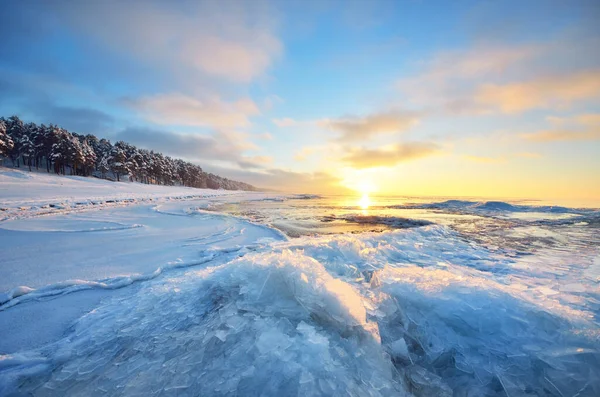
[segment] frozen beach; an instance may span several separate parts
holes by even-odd
[[[0,395],[62,396],[67,395],[302,395],[511,396],[600,396],[600,214],[597,209],[558,207],[543,203],[413,198],[374,199],[369,208],[361,208],[354,198],[221,191],[112,182],[90,178],[52,176],[0,167]]]

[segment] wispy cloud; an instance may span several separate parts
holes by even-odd
[[[319,194],[334,193],[338,194],[347,193],[352,193],[352,191],[340,185],[342,180],[338,177],[326,172],[302,172],[273,168],[258,170],[238,169],[213,166],[208,166],[207,169],[220,175],[237,180],[242,180],[246,182],[262,188],[268,188],[281,191],[300,193],[315,193]]]
[[[523,139],[534,142],[548,142],[571,141],[591,141],[600,140],[600,114],[583,114],[572,117],[548,117],[547,120],[556,127],[555,128],[539,131],[532,133],[520,134]]]
[[[329,154],[337,148],[330,145],[325,146],[321,145],[316,145],[314,146],[305,146],[295,153],[294,158],[297,161],[304,161],[309,157],[317,153],[325,151],[329,151]]]
[[[397,85],[405,101],[432,112],[458,114],[517,113],[540,108],[561,108],[575,103],[600,98],[600,60],[595,49],[600,45],[600,38],[579,31],[577,34],[563,34],[545,41],[520,45],[476,41],[473,47],[463,50],[444,51],[433,54],[416,65],[416,72],[399,80]]]
[[[104,45],[142,60],[151,62],[153,66],[162,65],[172,71],[185,74],[188,79],[199,73],[235,82],[248,82],[258,77],[266,71],[281,52],[282,45],[274,33],[276,17],[267,3],[228,2],[224,3],[204,2],[192,2],[183,7],[174,7],[159,1],[129,2],[109,1],[58,2],[53,11],[62,14],[64,23],[72,25],[82,34],[91,36]]]
[[[520,152],[515,154],[516,157],[527,158],[534,159],[538,159],[543,157],[541,154],[533,152]]]
[[[468,155],[464,155],[463,158],[469,161],[480,163],[502,163],[506,162],[506,158],[502,157],[494,157],[480,156]]]
[[[361,117],[356,116],[343,118],[322,120],[318,122],[318,125],[340,133],[338,140],[342,142],[362,141],[381,134],[391,134],[404,132],[419,122],[418,115],[412,112],[400,111],[388,111],[390,112],[377,113]]]
[[[341,160],[356,169],[372,168],[379,167],[390,167],[400,163],[429,156],[439,152],[440,148],[437,144],[429,142],[406,142],[408,143],[397,144],[374,149],[366,148],[351,148],[348,152]]]
[[[289,127],[296,126],[300,124],[300,122],[291,118],[282,118],[278,119],[272,119],[273,124],[274,124],[279,127]]]
[[[573,131],[571,130],[548,130],[527,134],[523,134],[522,137],[528,141],[537,142],[545,142],[568,141],[585,141],[600,140],[600,130]]]
[[[237,162],[240,167],[244,168],[255,169],[260,169],[264,168],[268,165],[273,163],[273,158],[269,156],[244,156]]]
[[[501,85],[487,84],[480,87],[476,93],[476,102],[487,109],[496,110],[506,113],[517,113],[538,108],[560,108],[568,106],[577,101],[594,98],[600,98],[600,69],[562,76],[558,75],[525,82]]]
[[[207,160],[213,160],[237,164],[244,161],[249,161],[256,165],[256,159],[244,157],[242,153],[250,147],[249,143],[236,138],[227,133],[219,132],[212,134],[183,134],[160,130],[141,128],[127,128],[114,136],[114,140],[123,140],[144,148],[157,150],[167,155],[183,158],[190,161],[194,161],[203,163]]]
[[[208,126],[216,128],[228,128],[245,127],[250,124],[249,118],[260,113],[257,105],[250,98],[245,98],[232,102],[227,102],[217,97],[201,99],[181,94],[171,93],[124,100],[126,104],[143,114],[149,120],[156,124],[165,125]]]
[[[272,134],[268,133],[270,132],[264,132],[266,133],[261,133],[256,135],[257,138],[263,140],[272,140],[273,138]]]

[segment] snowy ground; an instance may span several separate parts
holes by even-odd
[[[144,193],[126,191],[137,185],[114,184],[87,193],[102,203],[77,205],[86,195],[66,198],[55,188],[40,188],[69,180],[75,195],[77,183],[86,189],[98,181],[30,175],[1,170],[0,201],[8,209],[0,226],[0,291],[4,291],[0,311],[0,396],[18,393],[55,396],[72,395],[303,395],[526,396],[600,396],[600,247],[593,212],[578,222],[552,224],[550,232],[535,222],[505,231],[500,241],[536,237],[539,247],[524,254],[489,248],[443,224],[379,233],[344,234],[288,239],[277,230],[236,217],[203,211],[210,204],[270,198],[263,194],[215,192],[182,189],[181,194],[146,186]],[[5,186],[19,186],[35,197],[9,191]],[[8,179],[26,178],[22,184],[8,185]],[[67,204],[43,209],[39,208],[52,202]],[[116,203],[111,188],[124,201]]]
[[[119,289],[135,282],[154,278],[169,270],[213,261],[219,257],[226,258],[242,254],[270,241],[286,239],[280,232],[228,216],[204,212],[208,203],[263,199],[267,195],[263,193],[220,191],[111,182],[92,178],[65,177],[0,168],[0,220],[0,335],[0,353],[14,352],[31,343],[37,346],[59,332],[40,322],[62,327],[96,305],[99,297],[107,295],[106,291]],[[52,306],[52,302],[63,308],[52,316],[37,316],[39,306]],[[95,290],[72,298],[66,293]],[[33,332],[26,332],[32,323],[37,323]],[[21,305],[18,310],[6,310],[17,304]]]

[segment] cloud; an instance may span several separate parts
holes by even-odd
[[[295,120],[290,118],[283,118],[279,119],[272,119],[272,121],[276,126],[281,127],[290,127],[295,126],[299,124],[300,123]]]
[[[226,102],[217,97],[201,99],[176,93],[162,94],[132,99],[126,99],[125,103],[142,114],[149,120],[157,124],[167,125],[206,126],[217,128],[231,128],[244,127],[250,124],[249,117],[260,113],[256,104],[250,98],[245,98],[232,102]]]
[[[308,120],[299,120],[287,117],[282,118],[276,118],[271,120],[272,123],[281,128],[296,127],[305,126],[311,126],[318,125],[320,121]]]
[[[465,107],[472,107],[470,99],[473,82],[487,81],[508,76],[515,75],[518,64],[534,57],[541,50],[536,46],[498,46],[476,45],[471,48],[462,50],[442,51],[434,54],[428,59],[423,60],[415,65],[417,72],[410,76],[404,77],[397,82],[398,89],[404,94],[405,100],[415,105],[430,108],[436,108],[446,111],[455,112],[460,111]]]
[[[600,66],[600,54],[596,49],[600,44],[600,38],[579,25],[571,30],[565,30],[544,41],[508,45],[475,37],[473,46],[467,49],[438,52],[414,64],[415,73],[403,76],[396,84],[403,96],[402,102],[425,109],[428,113],[481,114],[498,112],[507,113],[516,113],[538,108],[554,108],[569,105],[574,102],[598,97],[598,73]]]
[[[395,112],[391,111],[390,112],[378,113],[362,117],[353,117],[322,120],[318,122],[319,126],[341,133],[337,140],[346,142],[366,140],[376,135],[383,134],[387,134],[400,133],[405,131],[417,124],[419,120],[415,113],[399,111]]]
[[[476,102],[487,108],[496,110],[506,113],[518,113],[528,110],[539,108],[559,108],[567,106],[577,101],[595,98],[600,98],[600,70],[594,70],[563,76],[546,77],[526,82],[501,85],[487,84],[480,87],[476,93]]]
[[[0,111],[5,112],[4,116],[16,114],[27,121],[49,124],[55,124],[74,132],[100,134],[110,130],[115,122],[115,118],[104,111],[86,106],[72,106],[57,104],[55,93],[61,91],[69,91],[69,87],[65,87],[50,79],[42,80],[26,73],[6,73],[0,77]],[[94,102],[92,98],[87,97],[85,103]]]
[[[270,164],[273,162],[273,158],[269,156],[243,156],[242,159],[237,162],[238,165],[243,168],[260,169],[265,168],[266,164]]]
[[[526,140],[534,142],[546,142],[569,141],[587,141],[600,140],[600,128],[595,130],[578,131],[566,130],[548,130],[527,134],[523,134],[522,137]]]
[[[591,141],[600,140],[600,114],[582,114],[572,117],[562,117],[562,118],[551,116],[546,118],[550,123],[559,128],[543,130],[532,133],[520,134],[523,139],[534,142],[548,142],[571,141]]]
[[[341,179],[325,172],[298,172],[274,168],[261,170],[236,169],[213,166],[206,166],[205,169],[225,177],[246,182],[258,187],[288,192],[299,193],[330,194],[339,194],[352,193],[352,191],[340,185]]]
[[[236,164],[244,159],[241,153],[245,150],[247,145],[234,139],[227,134],[219,132],[212,135],[188,134],[179,134],[166,131],[141,128],[128,128],[115,135],[113,140],[122,140],[139,146],[145,148],[155,150],[174,157],[180,157],[190,161],[201,162],[207,160],[214,160],[230,162]]]
[[[80,107],[59,106],[46,103],[40,103],[34,108],[34,112],[42,122],[56,124],[71,131],[79,133],[87,133],[98,134],[108,129],[113,125],[114,121],[113,117],[101,111],[95,109]]]
[[[589,126],[600,127],[600,114],[583,114],[575,117],[575,120],[580,124]]]
[[[397,144],[375,149],[361,148],[351,148],[347,154],[341,158],[342,161],[357,169],[381,167],[391,167],[400,163],[429,156],[437,153],[440,149],[437,144],[428,142],[407,142],[409,143]]]
[[[480,163],[501,163],[506,162],[506,159],[502,157],[492,157],[480,156],[466,155],[462,157],[469,161]]]
[[[309,157],[317,153],[321,152],[321,154],[326,154],[330,156],[332,153],[338,149],[338,147],[331,144],[326,145],[305,146],[295,153],[294,158],[297,161],[304,161]]]
[[[526,158],[535,159],[542,158],[543,156],[541,154],[533,152],[520,152],[515,154],[516,157]]]
[[[277,17],[267,3],[235,1],[219,4],[212,2],[188,2],[177,7],[160,1],[122,1],[108,0],[83,2],[53,2],[52,12],[60,15],[63,23],[70,25],[81,34],[91,36],[104,46],[153,65],[161,65],[172,71],[185,72],[186,77],[203,74],[234,82],[250,82],[264,73],[281,53],[282,45],[274,33]]]
[[[465,155],[461,156],[466,160],[473,162],[484,164],[498,164],[505,163],[511,158],[522,158],[537,159],[542,157],[539,153],[525,152],[521,152],[505,156],[495,157],[485,156]]]
[[[264,140],[272,140],[273,138],[272,134],[266,132],[264,133],[258,134],[255,136],[259,139]]]

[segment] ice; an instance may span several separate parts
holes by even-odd
[[[590,338],[573,330],[598,329],[582,308],[561,307],[547,294],[541,300],[530,290],[503,284],[501,275],[492,280],[489,273],[451,263],[476,256],[494,261],[504,260],[481,248],[463,243],[439,226],[421,230],[306,239],[274,244],[269,251],[248,253],[225,264],[201,269],[182,269],[166,278],[149,279],[142,288],[111,300],[80,319],[70,334],[45,350],[50,363],[40,368],[24,360],[7,364],[0,374],[3,391],[15,390],[25,377],[29,381],[18,389],[39,394],[58,390],[92,395],[99,392],[117,395],[157,391],[172,394],[187,390],[196,394],[253,394],[262,389],[267,394],[331,395],[342,389],[357,395],[413,394],[417,396],[524,394],[568,395],[582,389],[591,396],[600,388],[600,381],[594,373],[600,368],[597,335]],[[380,268],[375,273],[381,284],[352,282],[354,270],[342,271],[344,265],[359,269]],[[456,245],[459,251],[415,249],[417,239],[431,246],[437,242]],[[390,259],[400,258],[405,250],[414,250],[413,258],[420,266]],[[373,246],[386,247],[378,252],[366,248]],[[340,258],[352,258],[352,264],[344,264]],[[372,319],[365,308],[377,313]],[[324,254],[343,251],[344,255]]]
[[[392,376],[391,364],[369,329],[361,299],[351,286],[331,277],[320,264],[313,259],[284,251],[280,254],[249,254],[222,267],[204,271],[188,271],[177,277],[152,280],[132,297],[116,299],[81,318],[72,335],[56,343],[51,351],[62,351],[62,361],[68,363],[48,373],[44,370],[37,376],[48,380],[33,390],[62,390],[90,394],[100,389],[112,395],[128,395],[136,391],[190,389],[196,394],[253,393],[263,390],[281,394],[305,392],[321,394],[344,389],[355,395],[374,393],[372,384],[377,378],[378,388],[376,394],[390,394],[400,391]],[[0,381],[6,392],[16,386],[1,372]],[[189,374],[182,379],[172,378],[176,374]],[[175,285],[179,291],[176,295],[170,292]],[[22,369],[16,364],[10,368],[15,371]],[[140,373],[153,375],[137,379]],[[252,364],[257,370],[247,371]],[[242,294],[242,286],[250,287]],[[260,291],[269,273],[269,280]],[[371,380],[364,384],[360,378]]]
[[[410,360],[410,357],[407,345],[404,339],[400,338],[390,344],[390,348],[392,353],[393,353],[394,357],[401,358],[406,360]]]
[[[452,390],[448,385],[443,382],[442,378],[428,371],[421,367],[415,365],[409,368],[408,373],[409,383],[411,387],[411,391],[418,396],[428,396],[451,397],[453,394]]]

